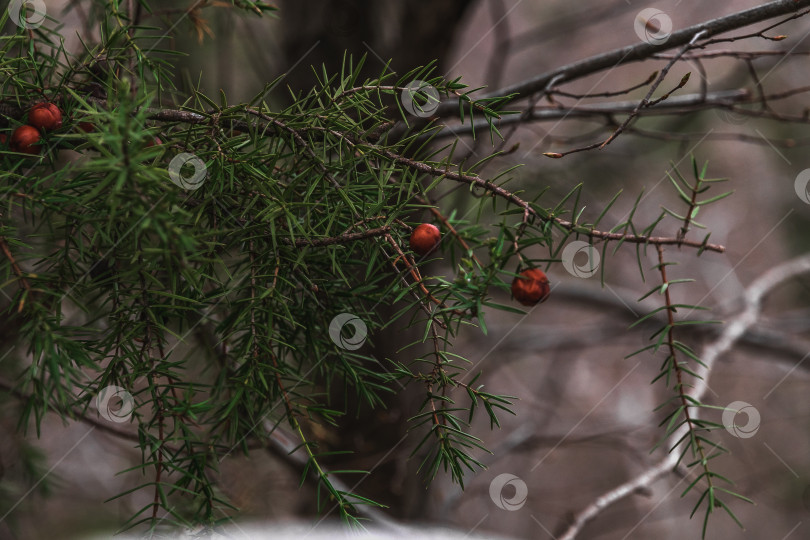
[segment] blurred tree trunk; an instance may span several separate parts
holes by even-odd
[[[358,59],[365,54],[368,58],[364,75],[379,75],[382,65],[377,56],[385,62],[394,58],[390,68],[400,74],[437,59],[440,72],[448,67],[444,63],[462,18],[473,4],[473,0],[437,0],[430,2],[411,0],[321,0],[317,1],[281,0],[280,5],[284,31],[282,38],[285,71],[290,72],[284,82],[296,91],[309,89],[313,82],[313,75],[308,67],[326,65],[328,73],[339,73],[344,51]],[[303,66],[289,70],[304,57]]]
[[[315,1],[282,0],[279,6],[284,31],[281,42],[284,83],[296,92],[306,92],[315,81],[310,65],[320,71],[324,64],[329,75],[339,74],[345,53],[357,60],[366,54],[363,77],[379,77],[385,62],[393,59],[390,68],[400,75],[434,60],[438,61],[438,75],[451,66],[446,65],[448,54],[464,15],[474,4],[472,0],[438,0],[431,2],[411,0],[326,0]],[[420,459],[419,455],[406,462],[416,434],[388,455],[386,451],[399,445],[407,430],[406,418],[415,413],[423,389],[412,387],[386,399],[388,412],[372,412],[356,403],[356,395],[351,392],[344,396],[341,388],[332,390],[334,403],[348,401],[354,404],[336,432],[335,449],[353,449],[355,454],[332,464],[344,468],[375,469],[375,473],[365,478],[358,491],[390,506],[390,514],[403,519],[425,516],[426,496],[424,478],[416,473]],[[374,336],[375,356],[384,362],[387,357],[406,361],[418,353],[416,348],[397,356],[398,349],[418,338],[419,329],[401,330],[384,336]],[[378,307],[381,318],[385,316],[390,307]]]

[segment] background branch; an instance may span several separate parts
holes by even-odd
[[[810,7],[810,0],[777,0],[760,6],[694,25],[672,33],[666,42],[655,45],[643,42],[617,49],[566,65],[486,94],[478,99],[512,96],[507,99],[506,103],[527,97],[532,94],[543,90],[551,80],[558,78],[558,83],[568,82],[603,70],[646,59],[659,52],[680,47],[689,43],[695,35],[702,32],[703,37],[707,38],[783,15],[794,13],[803,8]],[[441,103],[434,115],[445,117],[458,115],[459,106],[458,99],[453,98]]]
[[[744,308],[741,313],[728,322],[718,339],[704,346],[700,357],[705,366],[698,365],[696,371],[700,378],[696,379],[693,386],[686,394],[698,402],[702,401],[708,388],[708,381],[713,367],[721,355],[729,351],[751,326],[757,322],[760,312],[763,298],[776,287],[788,280],[810,271],[810,255],[805,255],[785,262],[767,271],[752,282],[743,294]],[[649,487],[655,480],[672,471],[679,457],[679,453],[669,453],[665,458],[630,480],[603,494],[575,516],[572,523],[559,538],[559,540],[573,540],[587,523],[593,519],[606,508],[642,488]],[[669,440],[676,441],[684,436],[684,428],[679,428]],[[695,418],[700,410],[695,409]]]

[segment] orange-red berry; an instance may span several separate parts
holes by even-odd
[[[38,144],[40,140],[40,135],[37,129],[29,125],[21,125],[12,134],[9,146],[13,151],[31,154],[37,154],[41,151],[42,147]]]
[[[511,286],[511,291],[513,296],[517,301],[526,306],[533,306],[540,302],[544,301],[549,295],[550,289],[549,281],[546,275],[542,270],[535,268],[530,268],[522,271],[514,279]]]
[[[144,147],[152,147],[157,145],[161,145],[163,144],[162,140],[158,137],[154,137],[147,141],[147,142]]]
[[[441,235],[439,229],[434,225],[427,223],[423,223],[416,227],[412,232],[410,239],[410,246],[413,251],[419,255],[426,255],[438,245]]]
[[[38,129],[45,131],[57,129],[62,126],[62,115],[61,111],[55,104],[47,102],[35,104],[30,110],[28,116],[28,124]]]
[[[1,144],[5,145],[7,141],[7,136],[4,134],[0,134],[0,144]]]
[[[78,127],[78,128],[87,133],[89,133],[95,130],[95,127],[93,123],[85,121],[81,121],[77,123]]]

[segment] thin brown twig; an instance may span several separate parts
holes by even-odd
[[[540,215],[529,203],[502,187],[476,176],[439,169],[429,164],[413,160],[395,153],[389,150],[383,150],[383,154],[389,158],[408,167],[433,176],[443,176],[453,180],[463,182],[483,189],[488,192],[522,208],[530,214],[544,221],[552,221],[561,228],[586,236],[592,240],[596,239],[605,241],[622,240],[629,243],[661,245],[682,245],[721,253],[725,250],[724,246],[703,242],[680,240],[675,237],[661,237],[619,233],[613,233],[591,229],[581,229],[576,223],[554,216],[545,217]]]
[[[607,91],[595,93],[579,94],[557,90],[550,90],[549,93],[555,95],[571,98],[578,99],[603,98],[608,97],[613,97],[627,94],[633,91],[653,83],[659,75],[659,71],[654,71],[648,78],[641,82],[624,89],[615,91]]]
[[[756,89],[759,103],[762,110],[770,110],[762,83],[751,60],[743,60],[746,66]]]
[[[697,205],[697,199],[699,184],[700,180],[696,180],[696,186],[691,186],[691,192],[692,192],[689,204],[684,216],[683,224],[677,234],[677,237],[684,239],[687,233],[688,234],[693,217],[693,213]],[[662,255],[663,251],[659,251],[659,255]]]
[[[0,248],[9,262],[15,274],[18,278],[23,288],[29,291],[31,290],[30,284],[28,282],[13,255],[5,237],[0,235]]]
[[[260,338],[257,327],[255,313],[257,281],[254,240],[250,239],[249,244],[250,276],[250,295],[251,299],[250,320],[250,331],[252,339],[252,354],[254,362],[258,362],[260,354],[259,345]],[[296,420],[294,416],[294,408],[281,377],[281,370],[275,354],[271,350],[269,356],[274,368],[273,370],[276,383],[281,394],[290,425],[295,428]],[[275,288],[280,266],[276,265],[271,290]]]
[[[769,31],[790,21],[804,16],[810,12],[810,9],[799,13],[796,13],[769,26],[759,31],[739,36],[733,36],[729,38],[719,38],[708,41],[707,45],[726,42],[733,42],[745,39],[757,38],[761,38],[772,41],[781,41],[787,37],[783,35],[775,36],[766,36],[765,32]]]
[[[667,277],[667,264],[664,259],[664,247],[656,246],[658,257],[658,268],[664,289],[664,296],[667,315],[667,334],[666,341],[669,352],[669,362],[677,381],[674,387],[680,401],[690,440],[700,457],[699,462],[704,471],[708,488],[712,489],[713,485],[706,454],[700,438],[695,436],[696,431],[695,420],[691,411],[694,406],[688,395],[688,386],[684,381],[684,368],[678,358],[674,335],[675,326],[674,313],[676,309],[673,304],[671,297],[671,285]]]
[[[497,127],[547,121],[571,120],[587,118],[609,118],[618,114],[631,113],[637,105],[638,101],[620,101],[571,106],[537,107],[527,110],[525,114],[506,117],[498,123]],[[726,108],[735,103],[750,103],[750,93],[744,89],[737,89],[714,92],[706,94],[698,93],[672,97],[653,108],[639,109],[638,116],[678,115],[713,108]],[[488,124],[480,119],[469,123],[446,126],[440,131],[429,136],[433,141],[467,135],[487,128]],[[799,93],[807,90],[803,89],[793,93]],[[418,137],[417,140],[425,140]]]
[[[429,211],[433,214],[436,219],[440,221],[467,253],[471,253],[473,260],[475,260],[478,265],[482,267],[484,266],[470,247],[441,211],[425,196],[415,195],[414,199],[421,204],[429,206]]]
[[[779,57],[798,56],[805,56],[810,55],[810,51],[779,50],[757,51],[739,51],[728,49],[723,49],[719,50],[691,51],[681,57],[685,60],[700,59],[713,59],[725,57],[731,57],[739,59],[750,59],[752,60],[764,57],[775,56]],[[672,58],[672,54],[655,54],[650,57],[656,59],[668,60]]]
[[[652,106],[666,99],[672,92],[672,90],[657,100],[650,100],[656,89],[662,84],[670,70],[683,54],[692,48],[696,47],[696,42],[706,34],[706,30],[696,33],[694,36],[660,71],[656,80],[650,87],[646,95],[628,117],[616,129],[605,141],[598,146],[599,149],[604,148],[619,136],[624,130],[637,116],[640,109]],[[685,76],[673,90],[680,88],[687,82],[689,76]],[[570,151],[562,154],[564,155],[574,152]]]
[[[430,400],[434,425],[438,428],[445,428],[447,424],[447,419],[445,414],[439,419],[435,401],[433,398],[433,384],[438,380],[442,380],[445,373],[441,359],[441,350],[437,333],[434,326],[431,325],[431,338],[434,350],[433,352],[435,360],[433,369],[430,378],[426,379],[426,387]],[[446,396],[446,384],[440,384],[442,395]],[[446,409],[447,404],[446,400],[442,399],[441,404],[442,410]],[[443,437],[439,435],[440,441]]]
[[[433,296],[427,289],[424,284],[423,279],[415,265],[402,250],[398,243],[390,235],[386,235],[385,238],[389,244],[396,252],[399,256],[389,261],[395,272],[400,272],[396,265],[399,260],[403,261],[408,271],[427,299],[435,304],[439,307],[444,309],[449,308],[444,303]],[[416,295],[422,310],[427,314],[431,321],[435,322],[446,330],[446,325],[442,321],[435,320],[434,315],[426,305],[423,300]],[[460,310],[453,310],[458,315],[464,315]],[[407,283],[403,275],[400,274],[400,278]]]
[[[310,156],[314,162],[318,164],[326,179],[338,190],[343,188],[331,174],[326,166],[318,157],[300,133],[300,132],[274,117],[246,106],[245,111],[291,134],[293,138],[305,153]]]

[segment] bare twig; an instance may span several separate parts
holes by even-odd
[[[720,356],[729,351],[736,343],[758,320],[763,298],[775,288],[786,281],[804,273],[810,272],[810,255],[805,255],[790,260],[771,269],[761,275],[749,285],[743,296],[745,307],[742,312],[727,324],[719,338],[704,347],[700,356],[704,364],[694,369],[698,376],[687,395],[696,401],[700,402],[708,389],[708,382],[712,369]],[[573,540],[587,523],[609,506],[642,488],[648,487],[658,478],[672,471],[678,459],[678,453],[670,453],[666,458],[651,466],[635,477],[600,496],[584,509],[575,515],[572,523],[558,540]],[[672,435],[671,440],[675,441],[683,437],[685,428],[680,428]]]
[[[572,93],[559,90],[553,90],[549,92],[550,94],[577,99],[604,97],[613,97],[627,94],[633,91],[653,83],[657,79],[659,72],[655,71],[643,81],[632,86],[619,90],[598,92],[583,94]]]
[[[13,255],[5,237],[0,236],[0,249],[8,260],[15,274],[18,278],[22,287],[25,289],[30,291],[31,287],[24,275],[24,274]]]
[[[636,101],[618,101],[566,107],[536,107],[528,110],[521,115],[506,116],[496,124],[498,128],[523,123],[545,121],[556,121],[564,119],[601,118],[613,115],[631,113],[639,103]],[[749,102],[750,93],[744,89],[711,92],[705,95],[699,94],[689,94],[673,97],[653,108],[642,109],[638,111],[638,116],[674,115],[714,108],[727,108],[733,104]],[[474,122],[444,127],[441,131],[421,136],[417,140],[437,140],[467,135],[487,129],[489,125],[486,120],[478,120]]]
[[[665,43],[653,44],[642,42],[617,49],[566,65],[484,95],[479,99],[511,96],[506,103],[524,98],[545,88],[550,80],[560,76],[560,82],[566,82],[581,78],[604,70],[647,59],[659,52],[677,48],[689,43],[697,33],[704,32],[703,37],[710,37],[783,15],[792,14],[803,8],[810,7],[810,0],[777,0],[763,5],[691,26],[671,34]],[[459,110],[458,100],[451,99],[441,103],[435,112],[436,116],[448,117],[457,115]]]
[[[706,31],[700,31],[694,35],[692,39],[669,61],[659,73],[657,78],[652,84],[644,98],[635,106],[633,110],[628,116],[613,132],[607,139],[600,143],[596,143],[577,148],[561,153],[554,153],[553,157],[558,158],[574,153],[598,148],[603,149],[620,135],[638,115],[641,109],[650,107],[665,100],[676,90],[685,85],[688,80],[688,74],[684,76],[675,88],[656,100],[651,100],[652,96],[655,91],[663,82],[670,70],[679,59],[689,50],[696,47],[698,40],[705,36]]]

